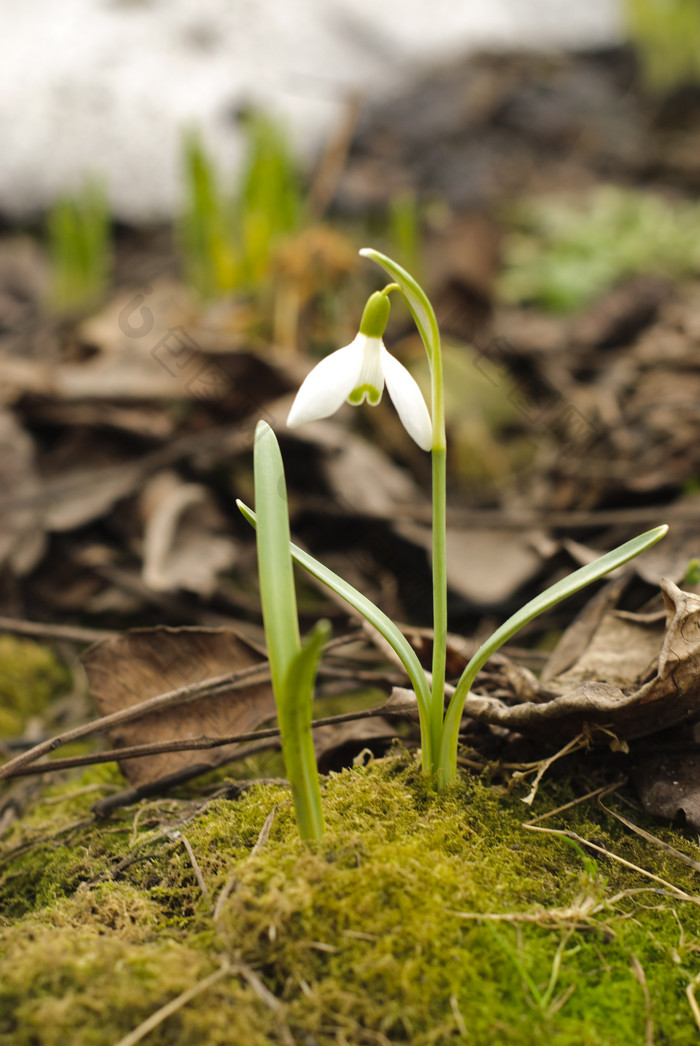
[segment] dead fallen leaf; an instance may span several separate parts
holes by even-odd
[[[200,681],[265,663],[264,657],[255,651],[232,629],[160,628],[135,630],[96,644],[83,654],[82,660],[99,712],[104,715],[135,705],[151,697]],[[136,744],[206,736],[214,738],[249,732],[276,714],[271,684],[264,681],[208,697],[201,697],[119,727],[110,733],[110,740],[115,749]],[[139,786],[195,764],[217,766],[227,761],[238,746],[231,744],[216,749],[160,754],[120,762],[121,771],[132,785]]]
[[[549,682],[549,692],[543,687],[543,701],[529,701],[511,704],[496,698],[470,694],[465,704],[465,714],[476,720],[539,736],[561,743],[588,729],[600,728],[610,731],[621,740],[639,737],[700,717],[700,597],[680,590],[672,582],[663,581],[661,585],[668,616],[665,634],[658,624],[644,616],[635,622],[635,615],[607,615],[580,660],[564,674]],[[559,696],[551,697],[551,690],[560,690]]]
[[[42,501],[45,505],[44,518],[47,529],[56,532],[70,531],[91,521],[102,517],[119,501],[135,492],[143,479],[143,469],[141,463],[137,461],[111,465],[105,464],[66,470],[43,484],[41,491]]]
[[[366,515],[392,519],[408,509],[428,506],[425,497],[409,472],[395,464],[382,450],[349,431],[336,421],[325,419],[305,425],[301,434],[292,433],[292,438],[314,443],[322,452],[321,466],[326,480],[333,493],[336,504],[352,515]]]
[[[351,765],[355,756],[365,749],[370,749],[376,754],[382,754],[392,739],[397,736],[395,728],[386,718],[379,717],[317,727],[314,731],[314,745],[319,771],[323,773],[340,770]]]
[[[510,598],[542,569],[543,558],[552,555],[557,545],[542,531],[524,531],[506,535],[492,529],[471,528],[466,530],[447,527],[447,579],[449,588],[477,606],[498,606]],[[430,529],[410,521],[399,521],[394,526],[401,536],[424,548],[430,553],[432,549],[432,534]]]
[[[580,656],[572,666],[549,681],[549,686],[556,691],[563,693],[588,680],[599,680],[619,687],[627,692],[647,681],[655,670],[667,626],[662,616],[652,616],[633,614],[611,609],[603,617]]]
[[[609,581],[596,593],[588,601],[578,616],[566,630],[548,660],[541,674],[541,680],[544,684],[567,671],[580,659],[598,630],[605,615],[614,609],[621,594],[628,582],[627,576],[621,575]]]
[[[142,494],[141,505],[145,523],[143,546],[143,582],[158,592],[187,589],[207,598],[212,596],[217,587],[218,573],[230,567],[236,558],[237,547],[234,541],[224,533],[225,521],[208,490],[203,485],[182,482],[173,470],[158,473],[150,480]]]
[[[0,490],[2,494],[0,505],[0,564],[8,563],[14,574],[21,576],[31,571],[43,554],[45,547],[45,534],[36,505],[30,504],[39,489],[39,481],[35,466],[35,448],[31,437],[19,425],[12,413],[0,409]]]

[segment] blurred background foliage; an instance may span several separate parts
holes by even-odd
[[[665,198],[655,193],[610,186],[604,186],[567,196],[546,196],[523,201],[512,207],[505,218],[504,266],[498,290],[504,301],[514,304],[534,304],[554,312],[570,312],[583,308],[626,276],[646,273],[677,279],[700,272],[700,204],[680,198]]]
[[[700,83],[700,5],[697,0],[625,0],[627,19],[632,40],[638,53],[645,82],[651,92],[662,95],[686,84]]]
[[[98,304],[105,294],[111,276],[113,248],[108,199],[100,179],[87,177],[81,193],[59,197],[47,218],[48,247],[51,269],[50,304],[60,311],[82,310]]]

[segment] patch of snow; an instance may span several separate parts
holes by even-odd
[[[584,6],[564,0],[341,0],[97,0],[0,0],[0,211],[19,217],[44,208],[62,191],[80,188],[88,172],[104,178],[114,214],[130,220],[165,219],[178,209],[182,129],[196,125],[224,171],[233,177],[241,147],[235,113],[246,103],[255,103],[283,119],[299,152],[307,156],[329,133],[350,92],[384,93],[419,68],[482,47],[598,45],[618,41],[623,33],[617,0],[589,0]]]

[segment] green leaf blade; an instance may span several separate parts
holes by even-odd
[[[324,823],[311,724],[314,686],[318,664],[331,630],[329,622],[323,620],[316,623],[290,664],[284,683],[284,696],[278,707],[278,716],[286,771],[292,790],[298,826],[302,839],[320,839],[324,832]]]
[[[282,459],[278,443],[273,431],[266,422],[260,421],[256,428],[254,454],[255,494],[258,519],[257,536],[260,588],[263,616],[273,687],[278,703],[284,692],[284,682],[290,667],[301,646],[299,633],[297,609],[290,545],[290,537],[285,479]]]

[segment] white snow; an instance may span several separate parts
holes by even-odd
[[[385,93],[416,69],[483,46],[592,45],[615,42],[623,35],[617,0],[589,0],[583,5],[564,0],[196,0],[0,0],[0,211],[20,216],[45,207],[62,190],[79,188],[88,172],[105,179],[114,213],[132,220],[167,217],[177,209],[182,129],[197,124],[225,172],[234,172],[241,143],[233,114],[242,103],[255,102],[283,118],[301,153],[319,147],[351,91]]]

